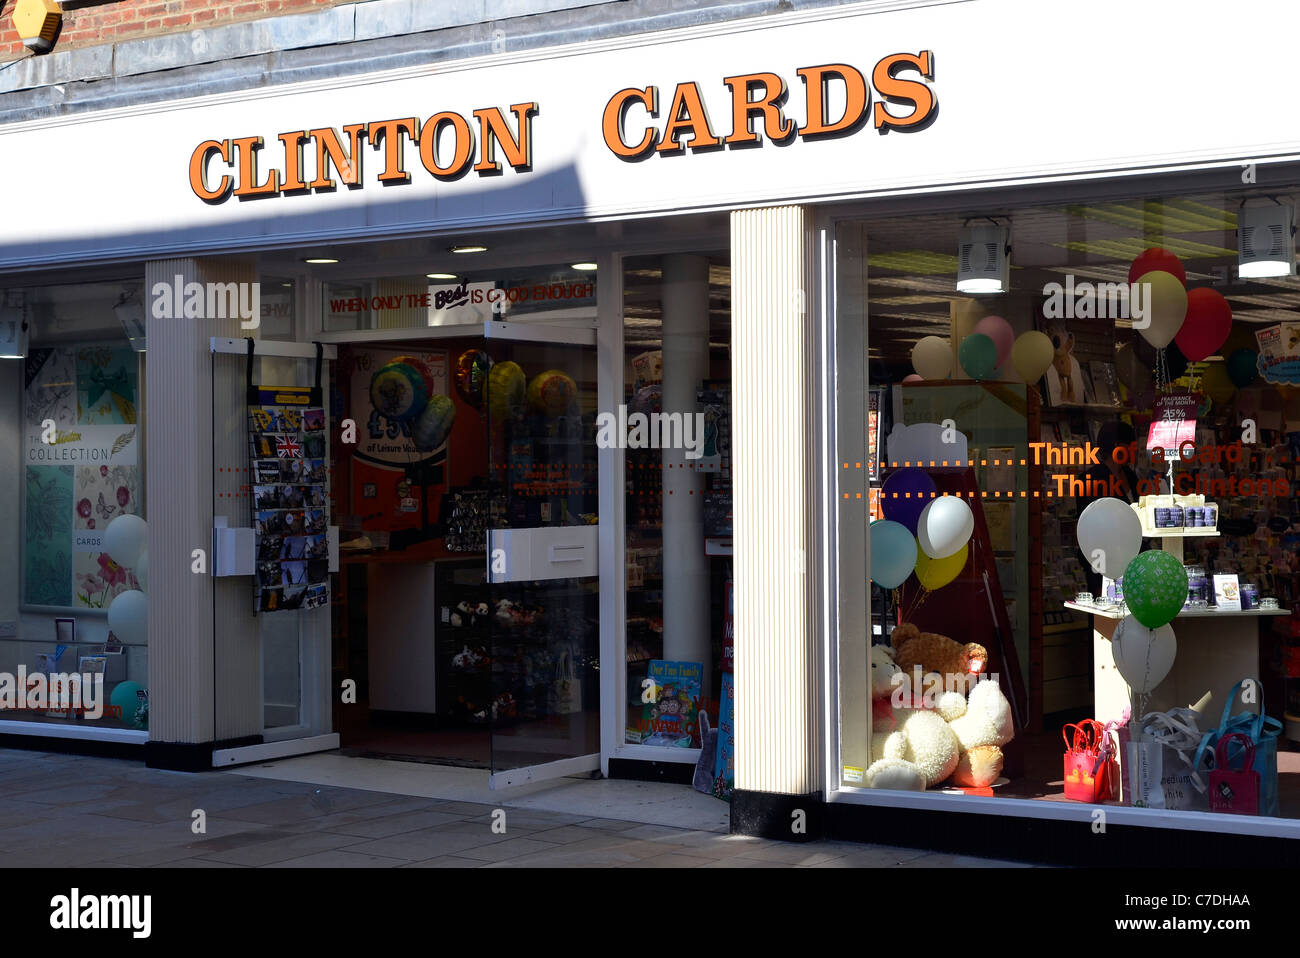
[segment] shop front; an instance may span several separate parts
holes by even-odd
[[[129,144],[96,160],[97,192],[17,193],[0,235],[6,313],[26,327],[5,390],[23,426],[6,458],[24,464],[22,522],[0,526],[25,572],[4,585],[5,666],[38,674],[102,663],[110,698],[147,704],[147,720],[17,715],[3,730],[141,745],[151,765],[197,770],[329,749],[486,769],[496,787],[585,772],[690,781],[709,727],[721,727],[716,791],[735,791],[732,828],[798,840],[827,833],[998,851],[979,835],[1059,842],[1065,856],[1105,855],[1105,834],[1292,837],[1291,610],[1296,278],[1290,230],[1300,183],[1300,130],[1263,100],[1217,90],[1136,106],[1132,75],[1096,68],[1099,42],[1058,7],[989,2],[853,4],[348,78],[334,77],[33,121],[1,129],[0,175],[22,154],[48,157],[54,182],[74,183],[86,142]],[[1215,39],[1187,14],[1089,4],[1087,20],[1128,25],[1104,47],[1149,65],[1171,90],[1198,88]],[[1223,812],[1222,771],[1243,772],[1234,738],[1218,770],[1195,751],[1222,723],[1254,735],[1257,815]],[[43,463],[92,429],[112,450],[102,463]],[[1261,85],[1287,57],[1280,31],[1260,31]],[[116,547],[91,535],[116,504],[134,535]],[[138,414],[138,454],[116,444]],[[1261,21],[1286,15],[1282,4],[1258,4]]]

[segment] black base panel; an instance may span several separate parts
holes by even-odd
[[[664,782],[690,786],[693,780],[695,765],[687,763],[665,763],[627,759],[613,759],[609,761],[609,778],[642,781]]]
[[[1079,805],[1075,820],[1048,819],[859,805],[836,801],[825,806],[826,838],[884,844],[1005,860],[1068,866],[1181,869],[1249,866],[1253,868],[1300,867],[1300,841],[1267,836],[1251,836],[1107,823],[1104,832],[1094,830],[1093,812],[1105,806]]]
[[[802,842],[815,841],[825,837],[825,806],[820,792],[801,795],[793,795],[737,790],[733,794],[730,820],[732,833],[788,842]]]
[[[0,735],[0,747],[63,754],[74,754],[98,757],[120,758],[139,761],[145,758],[145,744],[113,742],[68,738],[61,738],[8,733]]]
[[[178,771],[212,771],[212,759],[215,743],[168,743],[149,741],[145,747],[146,767]]]

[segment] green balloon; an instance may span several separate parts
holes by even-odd
[[[993,377],[997,364],[997,348],[992,338],[982,333],[972,333],[963,339],[959,348],[959,359],[962,367],[972,379],[983,381]]]
[[[1244,388],[1254,382],[1258,375],[1258,354],[1253,350],[1243,348],[1237,350],[1230,354],[1227,360],[1227,370],[1229,378],[1239,388]]]
[[[1171,622],[1182,609],[1188,597],[1188,577],[1182,563],[1171,554],[1157,550],[1149,550],[1136,556],[1124,571],[1123,580],[1124,598],[1131,614],[1145,627],[1155,629]]]

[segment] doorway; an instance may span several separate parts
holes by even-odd
[[[386,337],[340,346],[335,404],[340,419],[355,423],[355,435],[336,429],[333,454],[340,521],[340,571],[333,601],[333,686],[354,689],[334,702],[334,719],[344,753],[490,770],[495,785],[598,768],[600,712],[596,540],[597,499],[595,338],[593,329],[492,321]]]

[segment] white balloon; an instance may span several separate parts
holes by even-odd
[[[142,553],[133,570],[140,587],[141,591],[148,593],[148,555],[147,550]]]
[[[937,336],[930,335],[923,338],[916,343],[910,353],[915,372],[926,380],[942,380],[947,378],[953,367],[954,358],[952,348],[949,342]]]
[[[146,644],[148,635],[148,613],[147,598],[143,592],[136,590],[129,590],[118,594],[111,602],[108,611],[108,624],[111,631],[126,644]]]
[[[1128,565],[1141,551],[1143,541],[1141,521],[1131,506],[1118,498],[1109,497],[1096,500],[1088,505],[1079,516],[1076,532],[1079,547],[1093,571],[1114,579],[1120,578]]]
[[[118,564],[127,568],[134,568],[147,545],[147,524],[141,517],[130,514],[116,516],[105,529],[103,550]]]
[[[1174,630],[1168,624],[1153,630],[1144,626],[1131,615],[1119,622],[1111,638],[1112,654],[1116,669],[1135,693],[1148,693],[1161,683],[1170,672],[1176,656],[1177,646]]]
[[[970,540],[974,526],[973,512],[963,498],[952,496],[939,496],[925,506],[918,520],[917,535],[918,542],[923,552],[932,559],[941,559],[956,554]]]

